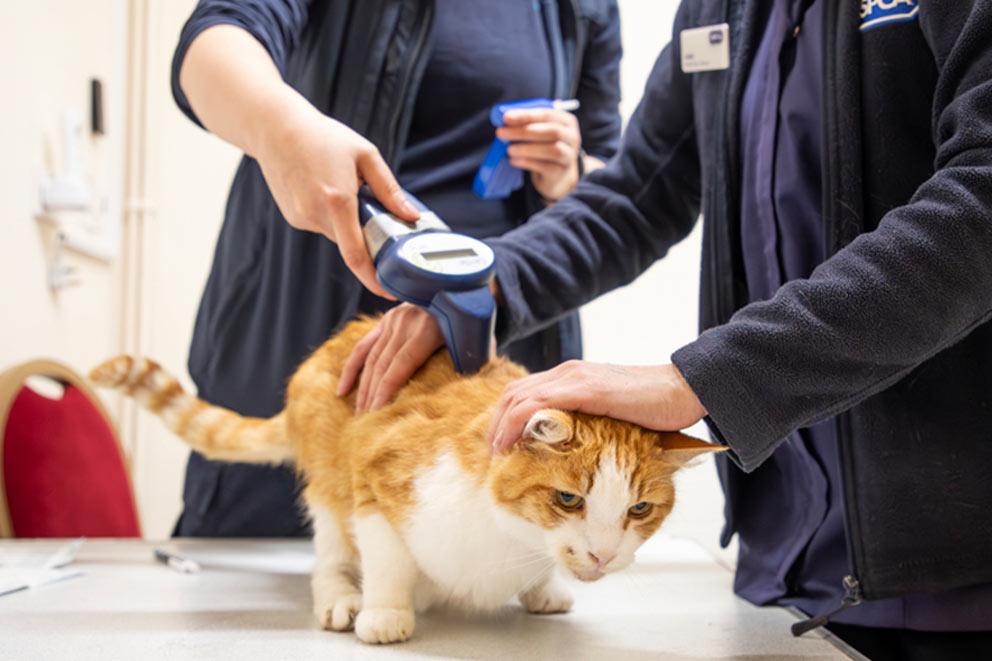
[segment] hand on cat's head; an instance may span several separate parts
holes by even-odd
[[[526,424],[522,438],[509,453],[495,455],[488,482],[494,499],[506,512],[505,523],[511,527],[521,519],[541,529],[543,542],[552,557],[580,580],[595,580],[630,565],[637,548],[657,530],[674,505],[673,474],[693,457],[724,449],[680,434],[650,431],[634,424],[603,417],[545,409],[536,412]]]
[[[676,366],[672,365],[648,366],[613,365],[571,360],[547,371],[533,374],[508,384],[495,408],[488,436],[495,452],[502,452],[521,439],[527,421],[540,409],[555,408],[611,417],[632,422],[651,429],[673,431],[684,429],[699,421],[707,412]]]

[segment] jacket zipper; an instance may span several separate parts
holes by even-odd
[[[559,4],[556,0],[541,0],[541,14],[543,29],[549,50],[552,67],[552,94],[554,98],[566,98],[569,90],[572,73],[567,70],[567,59],[564,52],[562,25],[563,21]]]
[[[428,37],[433,28],[434,8],[433,2],[427,2],[424,9],[427,14],[422,22],[411,60],[411,66],[407,68],[402,79],[399,92],[396,98],[400,100],[389,122],[391,143],[387,160],[392,167],[398,167],[399,136],[397,135],[400,121],[406,105],[403,101],[406,97],[413,73],[418,67],[421,59],[424,55],[423,50]]]
[[[831,611],[794,623],[791,627],[792,634],[797,637],[828,623],[831,618],[848,609],[860,605],[865,599],[860,574],[861,541],[855,519],[854,506],[855,501],[853,468],[850,453],[849,414],[841,413],[835,418],[835,431],[842,482],[846,545],[852,572],[842,579],[843,595],[840,606]],[[839,105],[833,95],[837,73],[836,60],[828,55],[836,50],[838,16],[836,6],[828,4],[824,15],[823,108],[822,113],[825,124],[824,136],[826,145],[836,144],[837,135],[835,114]],[[824,205],[830,204],[836,207],[836,200],[841,199],[843,191],[835,189],[832,183],[835,179],[832,175],[836,167],[831,151],[826,149],[823,163]],[[836,227],[824,227],[830,256],[838,251],[842,242]],[[829,222],[836,222],[837,210],[824,207],[825,215]]]
[[[717,192],[717,186],[713,186],[710,201],[710,209],[721,208],[710,220],[722,222],[722,227],[714,227],[710,234],[711,259],[710,280],[713,293],[712,318],[714,324],[725,324],[739,307],[747,302],[748,292],[737,283],[735,275],[740,265],[740,249],[739,236],[735,234],[731,216],[740,213],[739,148],[739,116],[745,85],[753,62],[755,34],[754,19],[757,12],[757,6],[744,0],[724,0],[724,18],[728,24],[740,26],[730,39],[743,41],[731,55],[733,62],[728,72],[724,100],[724,115],[719,123],[719,143],[724,147],[720,166],[725,194],[721,197]],[[722,262],[731,275],[722,279],[717,277]],[[737,72],[737,64],[747,61],[746,69]],[[718,228],[728,240],[722,243],[717,235]]]
[[[716,170],[724,177],[723,184],[728,194],[724,196],[719,195],[719,181],[710,187],[708,213],[703,222],[712,225],[707,233],[710,251],[709,270],[709,285],[711,289],[710,306],[710,325],[718,325],[726,322],[730,315],[725,313],[725,309],[734,307],[733,303],[725,300],[724,292],[725,288],[719,277],[722,254],[718,232],[721,220],[724,228],[730,225],[730,211],[726,201],[732,181],[731,155],[734,151],[733,139],[731,135],[732,113],[739,111],[733,102],[735,95],[734,81],[731,68],[726,74],[723,109],[724,114],[716,124],[717,135],[716,144],[725,147],[716,154],[719,159]],[[734,0],[724,0],[723,7],[725,21],[732,24],[732,12]],[[732,252],[733,246],[726,246]]]
[[[860,583],[857,578],[852,575],[844,576],[842,583],[844,590],[844,594],[839,607],[829,612],[794,623],[791,627],[792,635],[798,637],[816,628],[823,626],[833,617],[843,611],[859,605],[863,602],[863,597]]]
[[[857,589],[858,603],[864,599],[863,547],[856,507],[857,499],[852,453],[851,417],[848,411],[837,415],[835,421],[835,431],[841,475],[846,544],[850,567],[850,575],[845,578],[845,597],[849,578]],[[847,104],[839,101],[834,94],[840,77],[849,75],[847,68],[853,64],[840,57],[845,49],[838,28],[843,20],[854,20],[856,11],[853,6],[845,10],[852,15],[842,16],[843,9],[835,3],[828,3],[824,11],[823,42],[824,46],[823,85],[822,95],[824,107],[822,113],[826,123],[825,137],[828,145],[843,145],[842,136],[838,135],[838,113],[847,111]],[[832,182],[839,182],[836,150],[824,150],[824,190],[828,195],[823,199],[836,208],[823,208],[829,223],[836,223],[842,211],[838,208],[845,196],[845,191]],[[837,227],[825,227],[830,256],[839,251],[845,243],[845,237]]]
[[[573,28],[576,48],[572,58],[572,69],[569,73],[570,79],[568,89],[569,90],[568,97],[572,98],[577,95],[583,66],[584,66],[584,54],[585,46],[588,41],[588,35],[581,34],[583,29],[582,20],[582,14],[579,5],[578,0],[568,0],[567,4],[570,6],[573,20]],[[564,50],[564,39],[563,41],[563,52]]]

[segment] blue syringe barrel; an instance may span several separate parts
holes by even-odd
[[[509,143],[496,137],[487,153],[473,181],[473,190],[481,199],[503,199],[522,187],[524,182],[524,172],[510,165],[507,150]],[[519,101],[497,104],[493,106],[490,112],[490,121],[496,129],[505,125],[505,113],[515,110],[523,110],[549,108],[572,111],[580,107],[577,99],[560,99],[534,98]]]

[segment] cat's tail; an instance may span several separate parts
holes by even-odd
[[[147,359],[120,355],[101,364],[91,371],[89,377],[95,383],[101,386],[117,389],[134,398],[148,410],[159,415],[170,429],[207,458],[222,461],[277,464],[292,461],[294,457],[293,447],[287,436],[284,413],[268,419],[245,417],[227,409],[209,404],[185,392],[179,382],[156,363]]]

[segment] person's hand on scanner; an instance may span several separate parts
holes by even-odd
[[[578,121],[574,113],[558,109],[521,109],[508,111],[504,116],[504,126],[496,130],[497,137],[512,143],[507,150],[511,165],[530,172],[533,184],[541,196],[548,202],[555,202],[568,193],[577,185],[580,176],[579,159],[584,159],[584,170],[590,171],[604,165],[596,158],[581,154],[582,139]]]
[[[408,199],[374,145],[345,125],[321,114],[306,103],[288,122],[277,123],[265,133],[256,156],[277,205],[289,224],[298,229],[319,233],[336,243],[344,261],[365,286],[381,296],[392,298],[381,288],[358,221],[357,193],[362,183],[367,183],[378,200],[401,220],[415,221],[420,214]]]
[[[359,225],[357,195],[361,183],[367,183],[381,203],[400,219],[413,222],[420,214],[410,202],[375,146],[350,128],[320,113],[314,106],[284,82],[266,49],[244,29],[220,24],[203,31],[190,45],[180,73],[180,85],[203,126],[257,160],[271,192],[286,221],[295,228],[316,232],[337,243],[345,263],[367,288],[382,296],[389,296],[380,286]]]

